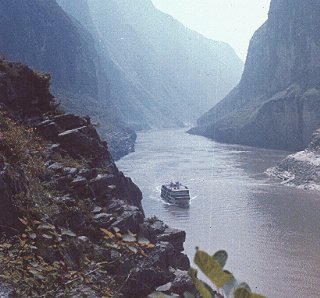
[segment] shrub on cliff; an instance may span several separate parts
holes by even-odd
[[[10,162],[8,163],[22,166],[29,178],[33,178],[42,174],[45,168],[43,160],[44,146],[43,142],[35,134],[32,129],[16,123],[4,112],[0,112],[0,152],[1,152],[5,162]]]

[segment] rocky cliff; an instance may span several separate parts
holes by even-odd
[[[107,62],[99,53],[100,48],[95,46],[93,36],[78,22],[66,14],[54,0],[41,1],[37,0],[28,1],[24,0],[4,1],[0,0],[0,53],[12,60],[25,63],[42,72],[50,72],[52,79],[52,91],[65,110],[83,115],[90,115],[100,126],[99,131],[104,138],[106,133],[110,141],[112,152],[115,158],[121,157],[134,149],[134,141],[136,136],[133,130],[128,128],[127,124],[120,119],[120,111],[113,105],[122,99],[124,91],[133,94],[140,94],[125,83],[125,79],[117,79],[118,96],[112,96],[111,91],[115,89],[110,87],[110,77],[115,78],[121,77],[117,68],[111,60]]]
[[[262,147],[292,150],[300,150],[306,147],[311,138],[312,134],[320,125],[320,95],[319,91],[320,75],[320,21],[318,17],[320,10],[320,2],[311,0],[304,1],[272,0],[268,19],[264,25],[258,29],[251,40],[244,71],[239,85],[224,99],[198,120],[198,126],[189,132],[203,135],[223,142],[238,143]]]
[[[309,189],[320,190],[320,130],[317,130],[313,135],[312,140],[307,148],[303,151],[298,152],[294,154],[290,155],[279,164],[275,167],[269,169],[265,172],[270,175],[281,179],[284,183],[292,186],[296,186],[300,188]]]
[[[0,291],[6,290],[16,297],[60,296],[77,297],[81,296],[96,297],[119,295],[123,297],[143,297],[161,285],[171,282],[172,287],[183,280],[182,286],[177,291],[192,290],[192,285],[186,274],[180,271],[189,269],[189,259],[182,253],[185,232],[170,228],[155,218],[146,220],[141,205],[141,193],[137,186],[117,169],[108,151],[107,143],[101,140],[89,117],[84,118],[57,110],[56,104],[49,90],[49,76],[34,72],[24,65],[0,60],[0,236],[0,260],[1,266]]]

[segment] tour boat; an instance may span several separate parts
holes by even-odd
[[[183,185],[179,182],[175,182],[175,183],[172,182],[169,184],[162,185],[161,192],[161,197],[166,201],[172,204],[179,206],[188,206],[190,202],[190,195],[188,187],[187,187]]]

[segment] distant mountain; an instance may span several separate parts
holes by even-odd
[[[88,14],[83,12],[85,8],[84,1],[69,0],[57,0],[64,10],[75,18],[94,35],[108,60],[112,61],[122,73],[122,77],[140,92],[139,96],[133,96],[132,92],[123,95],[116,105],[122,120],[134,127],[138,128],[174,126],[193,121],[211,105],[219,100],[239,81],[243,66],[241,61],[229,45],[219,42],[212,41],[186,28],[176,20],[156,9],[150,0],[139,0],[135,1],[127,0],[88,0],[87,3],[90,9],[91,21],[88,23]],[[117,89],[117,81],[112,89]],[[93,22],[95,28],[91,27]]]
[[[305,148],[311,138],[312,134],[320,125],[320,2],[312,0],[272,0],[268,20],[254,35],[251,41],[243,75],[239,85],[224,99],[198,120],[198,127],[191,130],[192,133],[200,134],[224,142],[237,143],[272,148],[298,150]]]
[[[92,40],[91,36],[75,25],[72,21],[57,4],[54,0],[32,0],[28,1],[22,0],[0,0],[0,52],[11,59],[28,63],[38,70],[50,71],[55,88],[63,90],[68,90],[75,94],[84,94],[93,98],[97,96],[98,92],[95,59],[97,55],[95,49],[91,46]]]
[[[53,92],[67,110],[92,116],[100,125],[99,132],[107,133],[110,147],[114,157],[118,158],[133,150],[135,135],[120,118],[114,105],[114,98],[110,97],[111,90],[109,76],[120,77],[119,72],[111,61],[108,65],[99,53],[99,47],[95,47],[94,38],[81,24],[64,12],[55,0],[9,0],[0,0],[0,52],[8,59],[25,63],[42,72],[49,72],[52,77]],[[118,90],[131,90],[125,85],[118,83]],[[81,4],[85,5],[86,1],[77,1]],[[119,98],[124,95],[119,91]],[[88,15],[88,24],[90,19]]]
[[[89,114],[99,125],[100,134],[107,134],[109,145],[114,157],[118,158],[133,150],[136,136],[132,129],[140,129],[181,126],[194,120],[211,105],[223,97],[239,80],[243,65],[230,46],[223,43],[212,41],[184,27],[174,19],[156,9],[150,0],[125,1],[121,0],[57,0],[0,0],[0,52],[8,59],[25,63],[42,72],[49,72],[52,77],[52,92],[59,99],[66,110],[81,114]]]

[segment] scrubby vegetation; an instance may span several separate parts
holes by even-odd
[[[41,184],[41,181],[45,174],[45,143],[34,133],[33,129],[18,124],[10,118],[6,112],[0,111],[0,153],[1,163],[9,166],[11,171],[20,174],[24,181],[25,187],[21,188],[21,192],[15,194],[15,202],[17,208],[33,210],[39,212],[43,208],[47,208],[48,207],[46,199],[50,196],[50,191]]]
[[[147,220],[144,215],[141,204],[142,194],[130,179],[124,176],[117,168],[112,159],[105,141],[101,140],[90,119],[64,113],[58,110],[49,89],[49,77],[35,72],[21,64],[5,62],[0,60],[0,231],[0,296],[5,295],[3,291],[9,292],[14,297],[135,297],[139,298],[147,295],[161,285],[174,280],[177,269],[184,270],[189,269],[189,260],[182,252],[186,232],[170,228],[155,218]]]
[[[57,200],[57,191],[48,184],[44,182],[49,174],[48,170],[45,164],[48,159],[47,147],[49,144],[37,136],[33,129],[17,123],[9,117],[8,113],[0,111],[0,165],[6,167],[9,173],[19,179],[23,187],[19,187],[20,192],[14,194],[12,199],[15,208],[20,216],[19,225],[14,228],[9,226],[13,233],[4,233],[0,238],[0,282],[9,286],[12,290],[11,294],[16,297],[66,297],[67,292],[69,297],[86,297],[98,293],[102,296],[111,297],[113,292],[119,287],[107,271],[110,266],[110,262],[104,260],[103,256],[94,250],[92,244],[88,244],[86,237],[79,241],[77,235],[69,229],[51,224],[49,219],[54,217],[68,207]],[[133,244],[129,245],[120,233],[113,233],[106,230],[94,232],[101,238],[100,249],[106,248],[128,254],[140,253],[145,254],[142,248],[146,249],[155,247],[149,243]],[[52,156],[52,161],[62,163],[66,167],[73,167],[81,169],[89,165],[84,159],[77,159],[57,153]],[[78,206],[91,217],[89,210],[93,208],[92,203],[82,200]]]
[[[24,233],[9,239],[1,239],[0,250],[0,254],[1,272],[0,279],[7,284],[13,289],[11,294],[15,297],[66,297],[66,292],[69,297],[87,297],[98,292],[102,296],[110,297],[113,294],[111,288],[115,288],[115,284],[112,278],[106,273],[105,268],[108,262],[98,262],[94,261],[95,256],[93,251],[88,251],[88,254],[81,260],[81,266],[75,266],[74,261],[70,257],[70,249],[76,249],[77,242],[74,240],[76,236],[71,230],[59,229],[52,225],[41,221],[24,218],[20,221],[25,227]],[[51,255],[52,260],[58,256],[62,257],[61,260],[51,262],[43,257],[43,255]],[[93,287],[97,292],[92,291]]]
[[[0,110],[0,151],[4,162],[9,162],[10,164],[19,165],[23,167],[29,177],[33,178],[43,174],[44,168],[44,156],[45,144],[40,138],[36,136],[32,128],[27,128],[26,126],[17,124],[13,120],[9,118],[8,114]]]

